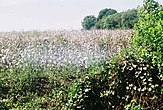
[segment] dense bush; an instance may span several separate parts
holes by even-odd
[[[163,7],[158,4],[158,3],[153,0],[148,0],[150,1],[145,1],[145,2],[144,6],[140,9],[139,14],[139,21],[136,27],[136,33],[134,41],[134,44],[138,51],[139,53],[140,51],[140,56],[147,60],[152,62],[154,65],[158,66],[161,77],[163,77]]]
[[[111,62],[107,63],[104,67],[103,71],[95,74],[93,77],[87,77],[76,87],[78,92],[75,94],[70,104],[72,108],[73,109],[92,110],[96,109],[97,110],[101,110],[116,109],[116,110],[127,108],[127,105],[131,102],[129,101],[136,100],[141,106],[141,107],[145,108],[149,107],[155,109],[160,109],[162,106],[162,95],[161,91],[162,81],[156,76],[160,73],[157,67],[153,66],[150,62],[146,62],[142,60],[133,58],[130,56],[127,57],[119,58],[114,58],[116,59]]]
[[[11,69],[7,69],[0,74],[1,83],[0,88],[0,100],[2,100],[2,102],[0,102],[5,104],[7,108],[15,108],[23,106],[26,107],[26,105],[24,104],[28,103],[33,100],[33,97],[38,97],[43,96],[46,94],[50,94],[52,90],[52,88],[54,88],[53,84],[50,80],[49,77],[44,74],[43,75],[43,70],[42,70],[37,67],[31,68],[33,67],[27,66],[26,67],[20,68],[16,67]]]
[[[85,73],[85,70],[81,68],[67,67],[57,67],[49,69],[48,68],[46,69],[42,67],[35,66],[33,67],[29,65],[24,65],[23,68],[17,67],[5,69],[4,71],[1,71],[0,78],[0,109],[4,110],[13,109],[60,109],[66,107],[64,106],[66,102],[67,101],[69,88],[68,86],[76,79],[76,77],[81,77],[83,74],[81,73]],[[74,77],[73,78],[74,73],[79,74],[78,76]]]

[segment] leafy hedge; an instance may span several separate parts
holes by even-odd
[[[156,2],[153,0],[147,0],[149,1],[145,1],[145,3],[141,9],[140,8],[139,15],[139,21],[136,27],[136,33],[134,41],[134,45],[138,52],[140,52],[140,57],[144,58],[144,59],[149,61],[153,63],[153,64],[158,66],[161,77],[163,78],[163,7],[158,4],[158,2]]]
[[[126,57],[124,57],[108,63],[105,65],[107,65],[105,69],[100,73],[96,74],[92,77],[88,77],[83,80],[77,87],[77,91],[73,98],[72,97],[72,102],[70,102],[71,108],[70,106],[71,109],[94,110],[94,109],[99,110],[118,109],[116,110],[122,109],[133,100],[135,100],[143,107],[149,107],[154,109],[158,109],[162,107],[162,95],[161,91],[162,81],[157,76],[159,75],[159,71],[157,67],[150,63],[143,60],[133,58],[130,56]]]

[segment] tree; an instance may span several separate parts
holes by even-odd
[[[99,13],[99,14],[97,18],[94,16],[93,15],[87,16],[83,19],[82,25],[84,29],[89,30],[93,28],[96,29],[114,29],[119,28],[132,29],[137,22],[138,22],[137,9],[134,9],[128,10],[124,12],[117,13],[117,11],[113,9],[109,8],[111,9],[104,8],[106,9],[101,10]]]
[[[106,18],[104,24],[104,28],[109,29],[121,28],[121,22],[122,20],[121,19],[122,13],[117,13],[112,15],[111,15]]]
[[[131,9],[133,10],[128,10],[123,13],[122,16],[122,26],[123,28],[132,29],[134,27],[134,23],[135,25],[138,21],[137,10],[135,9]]]
[[[82,25],[84,29],[88,30],[92,29],[95,25],[96,21],[96,17],[92,15],[88,16],[86,16],[83,20]]]
[[[113,9],[109,8],[111,9],[106,8],[100,11],[98,16],[97,19],[98,20],[102,19],[103,17],[117,13],[117,11]]]
[[[104,20],[102,19],[98,21],[97,21],[95,25],[95,29],[105,29],[104,24]]]
[[[113,9],[108,9],[106,8],[102,10],[99,12],[98,18],[97,16],[97,21],[95,25],[95,29],[105,29],[105,24],[104,26],[105,22],[106,17],[107,17],[116,13],[117,13],[117,11]]]

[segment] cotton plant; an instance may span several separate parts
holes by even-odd
[[[48,30],[50,31],[39,31],[17,32],[6,32],[0,33],[0,63],[4,65],[4,64],[9,65],[20,65],[24,63],[30,62],[31,63],[45,66],[50,67],[57,65],[85,65],[87,66],[96,61],[100,60],[105,59],[116,54],[120,53],[121,49],[125,47],[126,48],[131,39],[130,38],[129,36],[133,34],[133,30],[93,30],[89,31],[85,30],[73,30],[69,31],[63,30],[56,30],[52,31]]]

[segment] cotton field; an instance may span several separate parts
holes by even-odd
[[[7,67],[11,66],[9,67],[16,66],[14,65],[20,66],[23,64],[42,65],[47,67],[51,67],[56,65],[60,65],[62,66],[66,65],[87,66],[92,63],[94,63],[98,61],[103,60],[120,52],[122,48],[126,48],[131,41],[131,37],[129,37],[133,34],[133,30],[94,30],[90,31],[78,30],[66,31],[64,30],[60,31],[54,30],[56,31],[47,31],[39,32],[41,31],[15,32],[16,31],[10,32],[1,32],[0,35],[0,65],[6,66]]]

